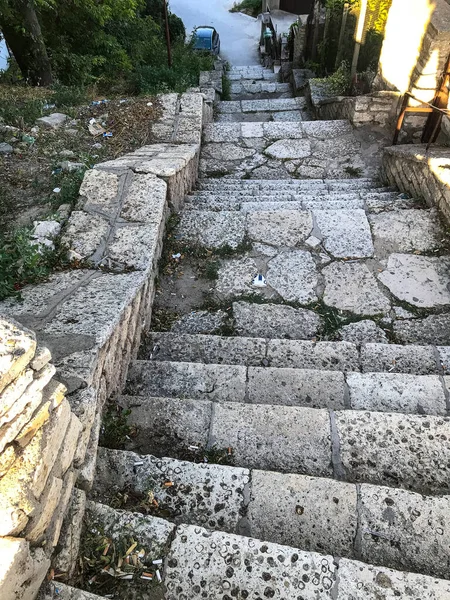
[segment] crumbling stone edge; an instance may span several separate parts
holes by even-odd
[[[216,74],[202,73],[200,86],[181,95],[172,94],[161,97],[164,110],[155,130],[158,143],[144,147],[129,155],[98,165],[86,173],[80,192],[80,199],[65,228],[64,239],[72,255],[85,268],[54,274],[44,283],[24,288],[22,302],[8,300],[0,303],[0,597],[34,600],[50,566],[58,573],[72,574],[78,553],[87,492],[93,483],[102,412],[106,399],[121,392],[130,361],[136,357],[143,332],[150,326],[158,265],[168,216],[182,207],[183,199],[196,183],[203,123],[213,119],[213,104],[218,94],[217,86],[224,65],[216,63]]]

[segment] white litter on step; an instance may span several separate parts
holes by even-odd
[[[258,287],[266,287],[266,281],[264,276],[260,274],[259,274],[254,278],[253,282],[253,286]]]
[[[145,463],[142,461],[138,461],[134,463],[134,467],[141,466]]]

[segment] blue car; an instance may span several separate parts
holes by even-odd
[[[220,38],[217,32],[214,27],[208,26],[200,26],[195,29],[193,33],[193,45],[194,49],[201,51],[205,51],[213,54],[214,55],[219,55],[220,51]]]

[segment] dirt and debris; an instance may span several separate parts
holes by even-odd
[[[34,220],[46,218],[56,212],[60,204],[73,204],[76,200],[84,171],[99,163],[129,152],[152,141],[152,124],[157,120],[160,113],[160,105],[157,99],[148,97],[111,99],[107,101],[87,99],[74,106],[51,102],[53,91],[41,89],[5,86],[0,86],[0,146],[6,150],[0,153],[0,229],[7,230],[15,227],[30,226]],[[60,114],[66,117],[58,126],[47,126],[36,121],[42,117],[48,117],[53,114]],[[88,129],[92,118],[99,125],[106,135],[93,136]]]

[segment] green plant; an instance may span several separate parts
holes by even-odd
[[[228,12],[243,12],[252,16],[256,18],[261,13],[262,5],[261,0],[242,0],[239,2],[235,2],[233,6]]]
[[[132,428],[128,423],[128,418],[131,413],[131,410],[123,408],[115,404],[109,404],[103,415],[99,444],[102,446],[112,449],[124,449],[128,438],[132,432]]]
[[[356,168],[351,166],[347,166],[344,170],[350,177],[355,178],[360,178],[362,175],[362,170],[360,167],[356,167]]]
[[[231,100],[231,82],[226,72],[225,72],[222,77],[222,91],[221,100],[223,101],[227,101]]]

